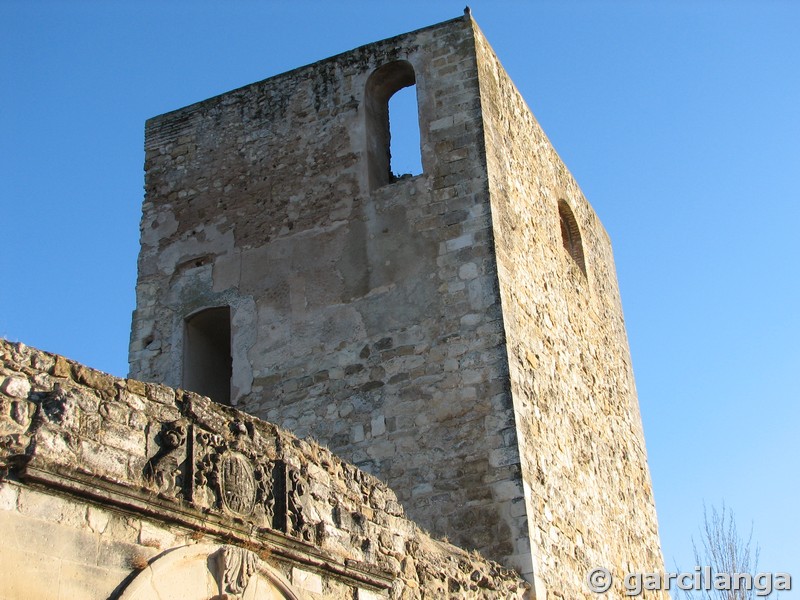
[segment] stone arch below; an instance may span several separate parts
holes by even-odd
[[[217,599],[238,600],[302,600],[300,596],[283,577],[263,562],[252,552],[235,546],[202,544],[179,547],[169,550],[154,559],[125,587],[118,600],[213,600]]]

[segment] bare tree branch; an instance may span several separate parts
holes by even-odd
[[[719,513],[715,507],[711,508],[710,515],[704,504],[701,547],[692,539],[695,562],[698,567],[710,567],[710,574],[727,573],[733,578],[735,574],[748,574],[752,577],[756,576],[760,549],[752,544],[752,525],[747,538],[739,536],[733,512],[724,505]],[[724,590],[714,589],[713,582],[707,586],[704,581],[703,588],[710,587],[711,589],[683,591],[683,597],[688,600],[752,600],[765,597],[757,595],[752,585],[749,590],[743,586],[739,589],[728,589]]]

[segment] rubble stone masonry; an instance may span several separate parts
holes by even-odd
[[[476,39],[496,257],[502,303],[508,362],[531,538],[540,574],[548,589],[568,588],[583,586],[589,566],[602,565],[619,574],[635,571],[653,572],[663,568],[642,428],[610,241],[600,221],[569,174],[483,36],[476,29]],[[560,219],[575,219],[581,244],[580,261],[566,249]]]
[[[474,549],[523,573],[538,597],[591,598],[584,578],[591,567],[603,566],[620,575],[628,571],[658,571],[662,566],[653,498],[610,241],[601,224],[469,15],[453,20],[356,49],[148,120],[146,128],[146,172],[137,291],[130,348],[131,377],[190,389],[209,372],[224,386],[217,399],[306,437],[311,436],[333,452],[389,484],[410,518],[463,548]],[[393,92],[416,84],[423,173],[412,177],[390,173],[387,101]],[[231,346],[220,356],[195,357],[194,327],[202,321],[202,333]]]
[[[375,478],[342,461],[316,442],[304,441],[275,426],[192,393],[129,379],[118,379],[63,358],[0,339],[0,559],[0,599],[80,600],[176,598],[193,600],[305,598],[375,600],[379,598],[523,598],[528,586],[517,573],[429,536],[405,516],[393,492]]]

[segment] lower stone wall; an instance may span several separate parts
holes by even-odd
[[[178,532],[166,527],[74,498],[31,488],[16,481],[0,482],[0,537],[4,541],[0,550],[4,567],[0,572],[0,597],[5,598],[35,598],[39,599],[80,598],[108,598],[131,573],[135,565],[142,565],[164,549],[192,542],[189,531]]]
[[[22,598],[86,599],[193,598],[523,598],[528,586],[517,574],[479,556],[431,538],[405,517],[394,493],[375,478],[346,463],[312,441],[302,441],[275,426],[188,392],[132,380],[118,379],[57,356],[0,340],[0,553],[0,600]]]
[[[365,599],[391,597],[391,588],[383,591],[367,585],[352,582],[305,563],[273,559],[268,544],[231,544],[222,536],[214,535],[88,502],[84,499],[24,485],[17,481],[0,482],[0,536],[3,540],[0,556],[4,566],[0,573],[0,599],[64,600],[88,598],[140,598],[151,598],[156,591],[158,598],[212,598],[227,592],[231,600],[237,596],[227,589],[224,577],[219,578],[205,563],[221,550],[240,551],[252,561],[251,574],[267,573],[271,579],[299,597]],[[176,554],[184,556],[188,553],[200,557],[202,565],[199,574],[169,559]],[[246,582],[240,590],[265,586]],[[164,561],[170,568],[160,568]],[[194,588],[196,594],[186,593]]]

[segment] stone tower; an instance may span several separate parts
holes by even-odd
[[[643,435],[609,237],[469,14],[463,17],[371,44],[151,119],[146,126],[146,189],[130,354],[131,376],[200,392],[327,445],[335,453],[382,478],[395,490],[410,516],[437,535],[518,568],[534,584],[538,599],[550,591],[568,598],[590,597],[584,580],[587,569],[600,564],[616,572],[660,570],[662,562]],[[388,98],[410,84],[417,88],[422,174],[397,178],[391,173]]]

